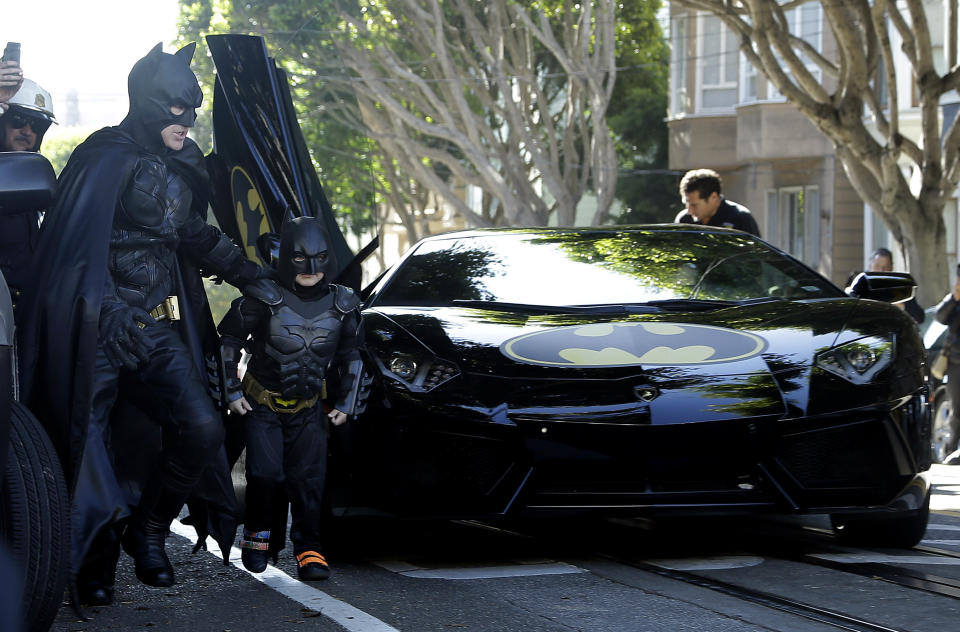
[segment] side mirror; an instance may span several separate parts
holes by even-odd
[[[844,290],[848,295],[858,298],[863,298],[897,304],[908,301],[915,296],[917,284],[909,273],[884,272],[862,272],[855,277],[849,286]]]
[[[16,213],[46,209],[51,205],[56,188],[56,176],[50,162],[41,154],[34,152],[1,152],[0,157],[0,214]]]

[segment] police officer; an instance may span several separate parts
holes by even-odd
[[[39,151],[44,134],[55,119],[50,94],[35,82],[24,78],[20,88],[7,103],[7,110],[0,118],[0,151]],[[30,259],[37,242],[42,214],[38,210],[22,213],[0,215],[0,267],[9,287],[14,306],[30,279]]]

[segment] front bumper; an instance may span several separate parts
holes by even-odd
[[[518,514],[592,513],[611,515],[678,513],[827,513],[881,510],[924,494],[930,486],[921,473],[929,467],[929,416],[922,393],[916,393],[894,406],[865,408],[791,420],[767,417],[658,425],[634,425],[593,420],[564,414],[541,414],[536,419],[512,417],[507,410],[494,410],[484,417],[441,404],[411,407],[411,400],[384,413],[384,422],[396,431],[388,437],[389,451],[381,454],[379,480],[394,488],[392,514],[483,516]]]

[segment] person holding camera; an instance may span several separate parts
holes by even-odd
[[[1,58],[0,56],[0,114],[7,110],[7,103],[9,99],[15,95],[20,88],[23,77],[22,69],[20,67],[20,47],[19,43],[13,42],[8,42]]]
[[[0,66],[0,100],[4,105],[5,110],[0,117],[0,151],[39,151],[44,134],[55,120],[50,93],[33,81],[23,77],[19,62],[19,44],[7,43]],[[0,268],[9,287],[12,300],[15,306],[30,280],[30,260],[37,243],[42,215],[39,209],[32,212],[0,215]]]
[[[0,151],[39,151],[44,135],[52,123],[56,123],[50,93],[31,79],[22,78],[20,89],[6,102],[7,108],[0,118]]]
[[[960,264],[958,264],[957,275],[952,291],[948,293],[937,307],[935,317],[937,321],[947,326],[947,332],[944,344],[948,352],[948,366],[946,374],[947,389],[951,404],[951,424],[955,427],[960,417]],[[944,462],[951,465],[960,464],[960,448],[946,458]]]

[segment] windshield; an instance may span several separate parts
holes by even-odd
[[[760,299],[800,299],[840,297],[844,294],[826,279],[747,234],[650,229],[601,232],[507,232],[455,237],[424,242],[406,259],[374,302],[381,305],[449,305],[456,301],[488,301],[545,306],[640,304],[658,301],[698,300],[741,301]]]

